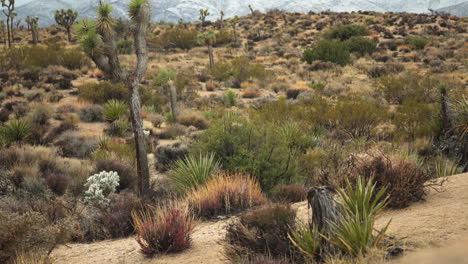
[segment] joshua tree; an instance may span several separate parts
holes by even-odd
[[[224,28],[224,15],[225,15],[224,11],[220,11],[220,27],[221,29]]]
[[[2,10],[3,13],[6,17],[7,29],[8,47],[11,48],[11,44],[13,40],[13,23],[15,15],[16,15],[14,11],[15,9],[15,0],[0,0],[3,8],[7,8]]]
[[[6,28],[5,22],[4,20],[0,20],[0,31],[2,38],[4,42],[4,48],[5,50],[7,45]]]
[[[34,18],[27,16],[26,20],[25,20],[28,26],[28,30],[30,30],[32,35],[32,42],[33,44],[37,44],[38,42],[38,23],[39,19],[38,17]]]
[[[197,40],[200,45],[204,45],[203,44],[207,45],[208,49],[209,58],[210,64],[210,68],[211,70],[214,69],[214,64],[215,66],[213,52],[213,47],[212,47],[215,37],[215,33],[212,31],[209,32],[204,34],[200,34],[197,36]]]
[[[132,23],[131,27],[134,41],[134,46],[137,59],[136,68],[132,71],[128,71],[123,69],[119,61],[118,52],[116,41],[117,36],[114,27],[115,20],[111,15],[113,7],[109,4],[100,4],[97,10],[97,21],[87,20],[81,21],[77,26],[77,31],[80,38],[79,42],[85,52],[104,73],[110,79],[114,82],[124,83],[129,88],[130,96],[130,110],[136,146],[136,150],[138,181],[138,191],[141,196],[146,195],[149,189],[149,172],[147,156],[145,144],[145,137],[142,125],[141,110],[141,104],[139,92],[139,88],[147,70],[148,57],[146,37],[150,19],[150,7],[147,0],[131,0],[129,7],[129,14]]]
[[[248,7],[251,13],[251,15],[254,15],[255,12],[251,5],[249,3]]]
[[[78,13],[77,12],[70,9],[66,10],[62,9],[63,10],[56,10],[55,15],[54,17],[57,24],[65,28],[67,33],[69,43],[70,42],[72,41],[71,32],[71,28],[75,21],[78,15]]]
[[[231,19],[230,23],[230,27],[231,26],[233,30],[234,40],[235,43],[238,44],[237,26],[237,24],[239,19],[238,16],[235,16],[235,17]]]
[[[204,27],[206,23],[206,17],[210,15],[210,13],[208,9],[200,9],[199,12],[200,15],[199,18],[202,23],[202,27]]]

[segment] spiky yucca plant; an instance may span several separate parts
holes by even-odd
[[[304,225],[299,227],[295,230],[292,230],[288,237],[292,244],[300,250],[304,255],[310,259],[316,259],[319,253],[320,241],[320,233],[316,227],[316,226],[312,227],[309,225]]]
[[[149,172],[145,141],[145,136],[143,130],[143,121],[141,115],[141,101],[139,91],[140,84],[144,78],[147,68],[148,59],[146,38],[150,17],[150,7],[147,0],[131,0],[128,7],[128,12],[131,19],[132,27],[134,49],[137,57],[137,63],[133,70],[126,70],[121,66],[118,55],[117,34],[114,28],[115,20],[112,16],[112,6],[109,4],[100,4],[97,10],[97,21],[84,20],[79,23],[76,30],[78,34],[80,45],[85,52],[110,80],[116,83],[123,83],[128,87],[131,92],[129,103],[133,130],[135,136],[138,179],[138,190],[141,196],[146,194],[149,188]]]
[[[171,183],[173,184],[180,193],[184,193],[199,186],[203,184],[211,178],[220,168],[220,163],[215,158],[214,154],[212,153],[210,154],[204,154],[206,155],[199,154],[198,156],[190,154],[183,159],[181,159],[176,162],[174,171],[171,173],[169,178]]]
[[[0,142],[3,142],[7,144],[15,142],[20,142],[30,134],[32,130],[31,124],[25,119],[21,119],[17,120],[11,120],[7,122],[2,126],[0,128]]]
[[[127,113],[128,109],[128,108],[125,102],[113,99],[112,99],[107,102],[106,103],[103,108],[103,116],[107,119],[105,120],[114,121],[122,117]]]
[[[385,189],[376,192],[375,184],[370,180],[367,184],[359,177],[354,187],[347,180],[345,189],[339,189],[340,202],[343,208],[344,215],[338,223],[332,223],[334,231],[331,237],[327,238],[331,243],[353,257],[362,256],[366,255],[369,249],[377,247],[382,240],[386,232],[391,221],[389,221],[385,227],[374,235],[374,223],[376,215],[381,212],[387,203],[389,197],[385,197]]]

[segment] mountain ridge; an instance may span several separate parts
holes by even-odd
[[[244,0],[150,0],[152,7],[152,20],[155,22],[161,21],[170,22],[176,22],[181,19],[190,22],[198,20],[198,10],[208,8],[211,14],[207,19],[210,20],[216,20],[219,16],[220,11],[224,11],[226,17],[241,16],[251,13],[248,7],[249,3],[254,9],[264,12],[270,9],[278,9],[291,12],[300,12],[304,13],[310,11],[318,12],[327,10],[339,12],[364,11],[395,12],[428,13],[429,8],[449,13],[460,16],[468,16],[468,0],[395,0],[391,2],[387,0],[280,0],[273,1],[269,0],[251,0],[247,2]],[[27,15],[40,17],[40,26],[47,26],[55,23],[53,16],[54,10],[73,8],[80,14],[80,18],[89,17],[93,17],[98,4],[97,0],[24,0],[18,2],[17,9],[18,17],[23,20]],[[126,8],[129,0],[107,0],[114,8],[114,14],[118,17],[127,17]],[[461,6],[465,8],[458,8]]]

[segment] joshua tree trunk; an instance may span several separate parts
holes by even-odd
[[[71,29],[72,28],[68,27],[66,29],[67,32],[68,42],[71,42],[72,40]]]
[[[10,25],[10,21],[8,16],[6,20],[7,26],[7,38],[8,48],[11,48],[11,38]]]
[[[177,91],[173,81],[169,81],[169,85],[170,99],[171,109],[174,122],[177,122],[178,115],[177,106]]]
[[[237,45],[238,42],[237,29],[235,25],[233,25],[232,27],[233,29],[234,41]]]
[[[14,43],[14,17],[12,16],[10,16],[10,29],[11,39],[11,43],[13,43]],[[10,43],[10,48],[11,46],[11,45]]]
[[[212,45],[211,42],[208,46],[209,59],[210,63],[210,68],[211,70],[214,69],[214,58]]]
[[[32,32],[32,41],[35,46],[38,42],[38,33],[37,29],[34,29],[33,27]]]

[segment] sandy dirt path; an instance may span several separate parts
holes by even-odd
[[[426,201],[414,204],[408,208],[400,210],[387,210],[377,221],[377,226],[382,226],[392,218],[389,233],[399,238],[404,238],[405,246],[408,250],[405,256],[395,262],[405,264],[425,263],[430,264],[468,264],[468,173],[463,175],[451,176],[445,184],[437,190],[430,190]],[[53,254],[56,263],[85,264],[100,263],[119,264],[142,263],[168,264],[203,263],[209,264],[228,263],[223,255],[222,244],[226,226],[232,219],[216,222],[206,222],[199,224],[193,235],[193,247],[185,252],[178,254],[161,256],[150,259],[143,257],[139,252],[139,247],[134,238],[104,241],[90,244],[69,244],[69,248],[64,246],[59,247]],[[298,217],[306,221],[309,214],[306,203],[302,202],[295,205],[298,210]]]

